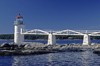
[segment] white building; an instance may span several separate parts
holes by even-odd
[[[19,43],[24,42],[24,35],[21,34],[21,29],[22,31],[25,27],[25,25],[23,23],[23,18],[24,17],[20,16],[20,14],[16,17],[16,21],[14,21],[14,25],[15,29],[14,34],[14,42],[18,44]]]

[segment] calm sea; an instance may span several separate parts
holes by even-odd
[[[85,52],[66,52],[68,51],[64,52],[52,53],[47,54],[35,55],[21,56],[0,56],[0,66],[100,66],[100,56],[96,54],[95,53],[94,55],[92,50],[88,50]],[[59,44],[64,44],[77,43],[81,43],[82,45],[82,40],[60,40],[56,42]],[[47,43],[47,41],[25,41],[28,42],[38,42]],[[92,40],[91,42],[99,43],[100,41],[100,40]],[[5,42],[9,42],[7,43],[12,42],[14,41],[12,41],[0,41],[0,45],[1,44]]]
[[[82,44],[83,42],[83,40],[57,40],[56,43],[61,44],[66,44],[77,43]],[[38,42],[43,43],[47,43],[47,40],[28,40],[23,42]],[[0,40],[0,44],[4,43],[5,42],[9,42],[7,43],[14,42],[14,41],[2,40],[1,42]],[[100,40],[91,40],[91,43],[100,43]]]

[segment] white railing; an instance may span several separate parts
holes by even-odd
[[[50,34],[57,35],[82,35],[87,34],[91,36],[100,36],[100,30],[67,30],[69,29],[60,31],[49,30],[47,31],[45,30],[36,29],[30,30],[26,29],[22,30],[21,28],[21,34],[33,34],[46,35]]]

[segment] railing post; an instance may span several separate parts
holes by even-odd
[[[49,34],[48,37],[48,45],[52,45],[56,44],[56,40],[55,35],[51,34]]]
[[[83,41],[83,45],[90,45],[90,36],[88,34],[84,34]]]

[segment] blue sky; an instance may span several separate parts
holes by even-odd
[[[0,34],[14,33],[14,24],[13,26],[15,19],[16,21],[16,16],[20,13],[23,18],[25,26],[26,24],[26,29],[34,29],[57,30],[63,30],[67,29],[78,30],[85,29],[100,30],[100,0],[0,0]]]

